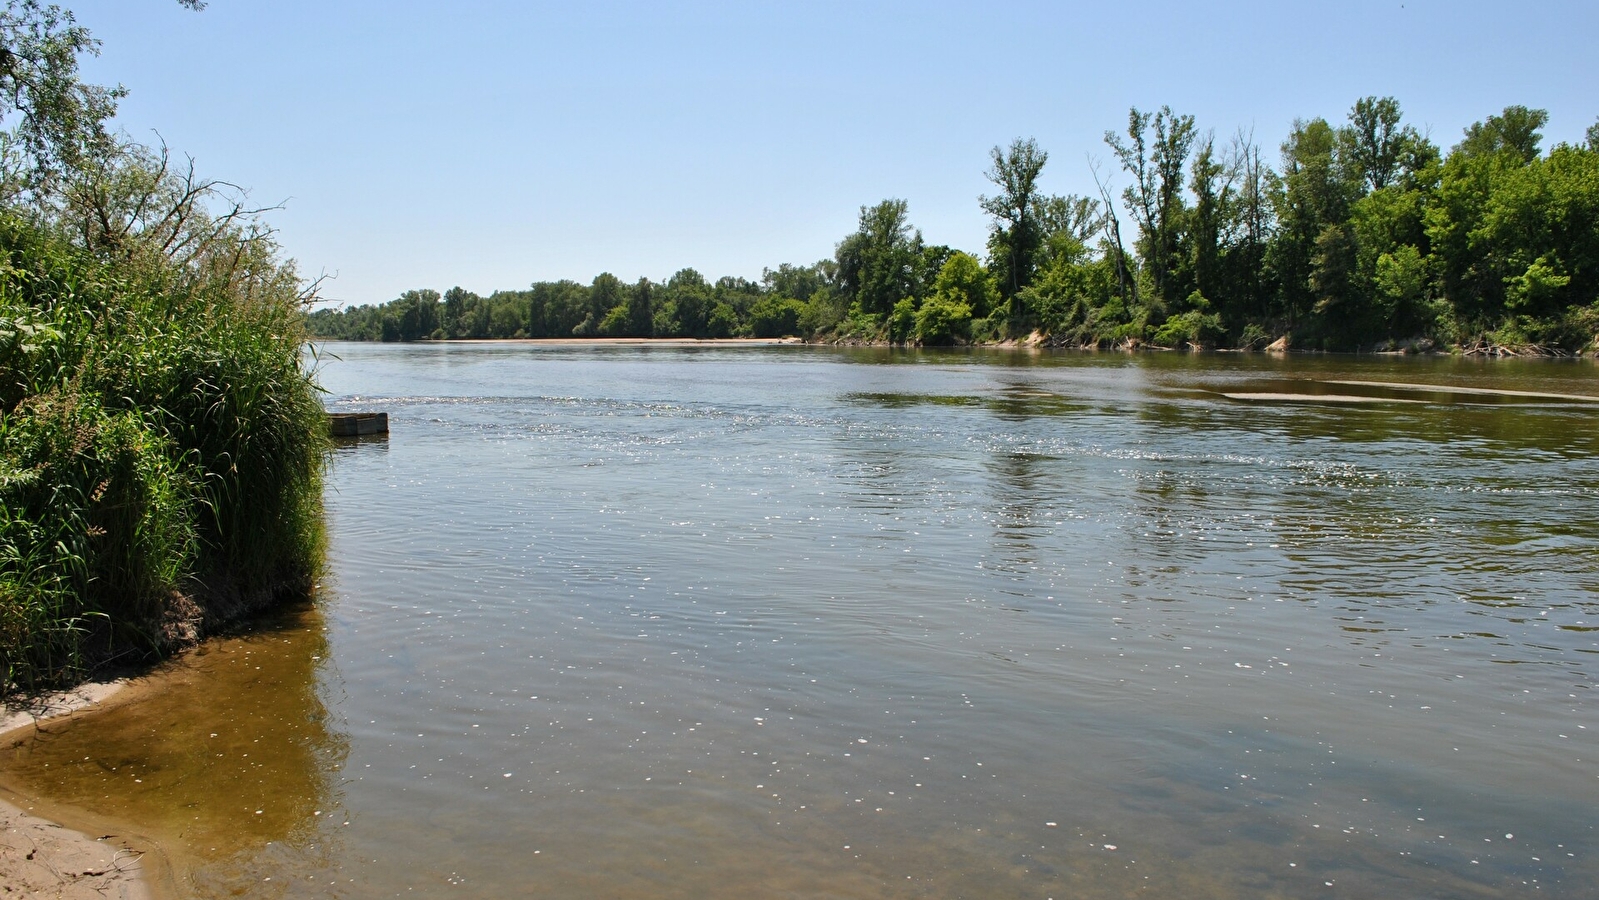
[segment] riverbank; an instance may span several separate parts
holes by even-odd
[[[1497,346],[1483,343],[1439,345],[1429,340],[1388,342],[1363,350],[1331,351],[1293,347],[1285,337],[1263,347],[1242,348],[1182,346],[1170,347],[1134,341],[1109,346],[1083,345],[1035,331],[1024,336],[992,341],[958,342],[951,346],[966,349],[1064,350],[1090,352],[1203,352],[1233,354],[1337,354],[1353,356],[1453,356],[1487,358],[1599,358],[1599,341],[1594,342],[1592,351],[1560,352],[1538,345]],[[922,345],[856,337],[805,338],[792,336],[777,338],[655,338],[633,337],[513,338],[459,338],[398,343],[453,345],[522,345],[560,347],[609,347],[614,346],[670,348],[699,347],[831,346],[901,348],[918,348]],[[314,343],[382,343],[315,336]]]
[[[0,896],[47,897],[62,900],[152,900],[155,896],[146,877],[148,848],[142,840],[123,835],[108,834],[97,837],[81,833],[33,812],[32,800],[0,788]],[[127,687],[126,680],[90,684],[20,704],[7,704],[0,713],[0,747],[10,748],[34,737],[40,727],[50,720],[100,706]]]
[[[138,878],[155,900],[193,895],[228,896],[240,886],[230,861],[268,852],[301,852],[329,837],[328,832],[311,839],[319,826],[341,829],[325,816],[338,808],[335,774],[343,765],[343,739],[319,700],[320,669],[330,657],[323,621],[312,602],[284,606],[149,669],[138,670],[119,683],[100,684],[7,712],[0,735],[0,798],[28,815],[82,834],[90,844],[107,845],[123,870],[131,851],[141,854]],[[62,837],[42,824],[29,821],[28,841],[15,841],[22,851],[0,853],[0,886],[20,881],[35,835]],[[58,876],[42,897],[75,883],[72,875],[103,868],[52,863]],[[86,846],[51,846],[42,852],[70,860]]]
[[[0,211],[0,372],[0,523],[0,695],[68,685],[91,676],[110,660],[125,663],[170,653],[290,596],[307,594],[322,564],[321,482],[329,429],[313,374],[302,362],[304,320],[290,266],[231,281],[169,262],[140,266],[85,251],[14,210]]]
[[[806,343],[799,337],[765,338],[687,338],[589,337],[585,338],[475,338],[450,339],[415,343],[488,345],[505,344],[556,346],[648,346],[673,348],[703,346],[761,346],[796,345]]]

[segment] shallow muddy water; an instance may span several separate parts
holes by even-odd
[[[193,896],[898,897],[1588,897],[1599,880],[1599,715],[1599,402],[1599,367],[1586,363],[738,348],[340,345],[322,369],[331,410],[386,409],[392,435],[339,446],[330,469],[331,572],[317,603],[176,665],[147,699],[59,724],[6,756],[4,779],[25,791],[133,824],[168,847],[182,891]]]

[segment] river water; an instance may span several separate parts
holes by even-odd
[[[317,602],[170,666],[139,702],[65,722],[7,755],[6,781],[42,801],[126,824],[165,847],[179,893],[202,897],[389,897],[1290,898],[1590,896],[1599,880],[1599,403],[1559,395],[1599,395],[1599,370],[1590,362],[750,348],[334,345],[322,349],[330,410],[386,409],[392,435],[340,445],[329,469],[330,570]]]

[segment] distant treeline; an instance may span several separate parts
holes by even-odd
[[[1295,347],[1340,350],[1449,345],[1475,352],[1577,352],[1599,344],[1599,122],[1588,130],[1585,144],[1541,148],[1547,112],[1514,105],[1470,127],[1447,154],[1410,124],[1393,98],[1368,97],[1355,103],[1342,126],[1320,118],[1295,122],[1274,168],[1250,134],[1240,131],[1224,142],[1166,106],[1152,114],[1131,109],[1125,130],[1104,135],[1116,169],[1093,168],[1098,197],[1044,195],[1037,185],[1048,156],[1031,138],[993,149],[988,173],[996,194],[978,199],[992,226],[982,254],[926,244],[909,220],[905,200],[891,199],[861,209],[858,230],[839,241],[832,259],[768,269],[758,284],[738,277],[708,281],[691,268],[661,283],[599,275],[591,283],[545,282],[484,297],[464,290],[413,290],[384,305],[319,310],[310,317],[313,333],[326,338],[393,341],[458,338],[799,336],[819,340],[936,344],[997,341],[1038,333],[1056,345],[1260,348],[1281,337]]]

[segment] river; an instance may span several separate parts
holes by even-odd
[[[321,350],[330,410],[387,410],[392,434],[339,445],[329,470],[330,571],[315,602],[169,666],[140,701],[67,722],[6,758],[5,780],[34,797],[142,831],[167,849],[180,893],[197,897],[387,897],[1292,898],[1590,896],[1599,879],[1599,402],[1599,367],[1590,362],[746,347],[331,344]]]

